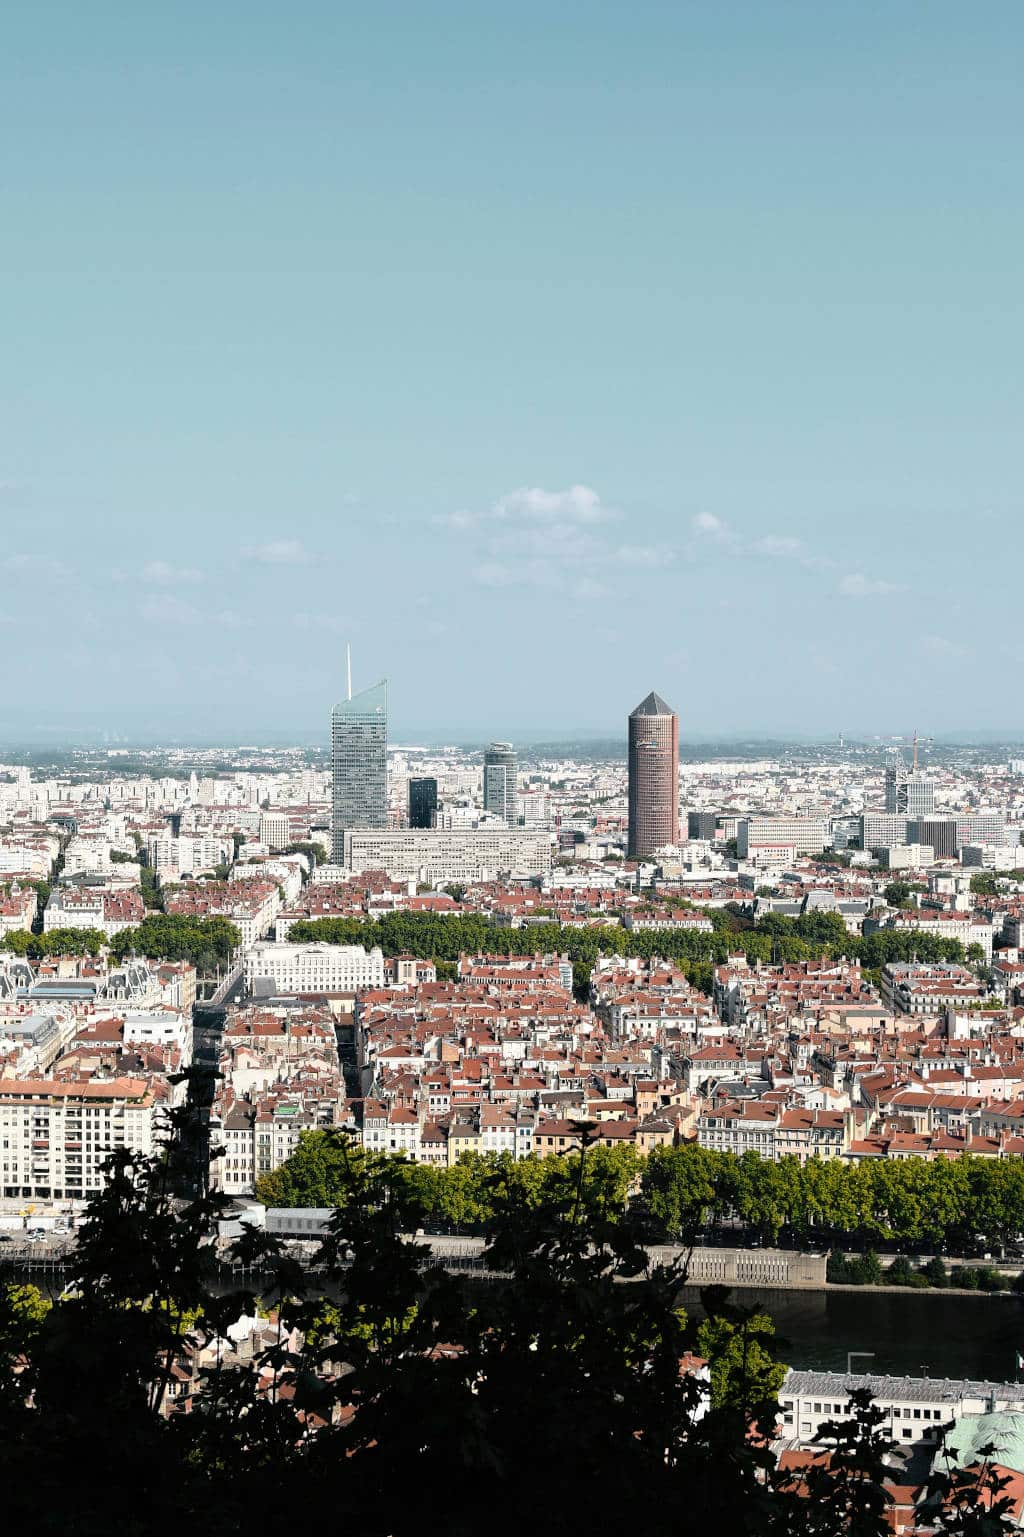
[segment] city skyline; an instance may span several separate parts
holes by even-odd
[[[1024,775],[1021,427],[1021,5],[743,0],[381,3],[37,0],[5,10],[0,66],[4,231],[0,259],[0,1388],[9,1529],[175,1534],[183,1522],[230,1537],[317,1516],[353,1532],[553,1533],[593,1524],[636,1537],[695,1529],[787,1537],[806,1529],[936,1537],[1024,1529],[1024,1354],[997,1296],[1024,1301]]]

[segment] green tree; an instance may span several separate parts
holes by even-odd
[[[865,1285],[877,1285],[882,1283],[883,1277],[883,1270],[877,1254],[872,1249],[865,1254],[857,1256],[850,1264],[850,1279],[854,1284]]]
[[[342,1200],[348,1174],[348,1142],[344,1134],[330,1129],[300,1131],[298,1146],[289,1159],[275,1170],[261,1176],[256,1183],[256,1194],[267,1206],[282,1207],[333,1208]]]
[[[948,1274],[944,1261],[938,1256],[933,1256],[923,1268],[922,1272],[927,1278],[930,1285],[936,1288],[945,1288],[948,1284]]]
[[[756,1418],[777,1405],[777,1399],[787,1368],[772,1356],[769,1346],[775,1332],[773,1320],[763,1312],[731,1305],[723,1288],[704,1288],[700,1297],[708,1315],[697,1329],[697,1350],[710,1361],[712,1407],[737,1408]]]
[[[241,933],[235,924],[222,917],[198,917],[152,912],[136,927],[123,930],[110,941],[110,952],[119,960],[130,954],[140,954],[156,959],[188,961],[202,971],[229,964],[241,943]]]

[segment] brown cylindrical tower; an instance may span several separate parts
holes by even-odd
[[[649,859],[659,847],[679,843],[678,798],[678,717],[657,693],[651,692],[630,714],[628,722],[628,857]]]

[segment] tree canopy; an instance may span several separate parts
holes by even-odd
[[[120,960],[132,953],[155,959],[190,961],[202,973],[229,964],[241,941],[241,933],[235,924],[221,916],[201,917],[150,912],[139,925],[121,931],[110,942],[111,953]]]
[[[220,1196],[175,1197],[174,1162],[116,1151],[76,1243],[68,1285],[48,1310],[7,1282],[0,1284],[0,1462],[6,1523],[13,1532],[44,1527],[68,1537],[98,1537],[115,1527],[130,1537],[168,1537],[190,1527],[233,1537],[319,1520],[356,1534],[421,1534],[429,1508],[453,1537],[637,1530],[658,1537],[713,1530],[741,1537],[888,1537],[888,1495],[883,1484],[886,1441],[880,1413],[855,1393],[851,1419],[823,1427],[818,1441],[831,1455],[796,1474],[777,1468],[770,1447],[783,1368],[774,1356],[771,1319],[734,1306],[720,1287],[702,1292],[703,1319],[691,1320],[678,1304],[686,1263],[652,1267],[626,1224],[610,1220],[605,1177],[588,1146],[543,1193],[495,1166],[484,1193],[492,1214],[484,1279],[448,1274],[403,1235],[415,1230],[424,1209],[404,1162],[366,1153],[343,1133],[329,1132],[320,1147],[332,1172],[337,1205],[313,1272],[300,1265],[286,1243],[252,1228],[233,1247],[253,1284],[225,1292],[210,1239],[229,1202]],[[984,1500],[986,1473],[956,1470],[955,1520],[940,1486],[932,1530],[953,1537]],[[242,1312],[255,1312],[257,1286],[272,1332],[251,1357],[229,1351],[226,1332]],[[710,1359],[711,1402],[681,1363],[697,1348]]]
[[[330,918],[300,921],[290,927],[289,940],[296,943],[321,942],[344,945],[380,946],[385,955],[410,954],[420,958],[454,963],[461,954],[499,951],[507,954],[566,953],[574,963],[577,986],[584,985],[597,958],[612,955],[667,958],[677,962],[695,984],[710,992],[712,967],[724,963],[730,954],[741,950],[751,962],[796,962],[844,956],[875,969],[891,961],[965,961],[965,952],[961,942],[916,930],[884,930],[862,937],[850,935],[840,914],[815,911],[794,919],[773,912],[754,924],[736,910],[711,910],[712,933],[665,929],[629,931],[614,923],[565,929],[556,921],[534,924],[521,929],[495,929],[487,914],[389,913],[376,920],[357,918]]]

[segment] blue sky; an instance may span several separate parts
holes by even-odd
[[[388,674],[397,735],[464,729],[518,735],[621,730],[624,714],[653,686],[675,705],[687,733],[1020,730],[1022,240],[1019,4],[790,3],[451,3],[138,4],[22,2],[6,10],[0,40],[0,635],[8,635],[4,733],[76,730],[240,736],[317,729],[343,684],[345,640],[353,641],[357,685]]]

